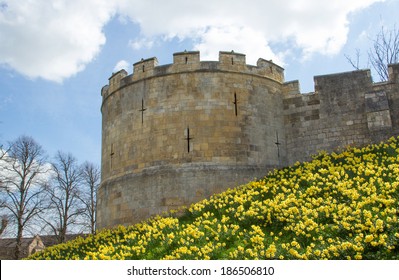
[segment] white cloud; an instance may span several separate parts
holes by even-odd
[[[12,158],[7,151],[0,147],[0,181],[6,183],[6,187],[10,188],[11,190],[15,190],[15,185],[8,182],[17,182],[21,180],[21,172],[22,168],[21,163]],[[32,183],[32,188],[37,187],[48,181],[53,174],[52,167],[50,163],[46,162],[41,165],[39,165],[37,161],[34,161],[30,168],[31,172],[37,172],[37,175],[34,176]]]
[[[127,71],[128,72],[129,72],[130,64],[130,63],[125,60],[121,60],[119,61],[118,61],[113,70],[114,73],[115,71],[115,73],[123,69]]]
[[[249,62],[254,64],[257,59],[261,57],[266,57],[267,59],[271,59],[275,62],[281,65],[284,63],[280,57],[272,51],[267,42],[260,32],[246,27],[224,26],[212,27],[199,36],[198,42],[193,47],[201,52],[201,58],[205,60],[218,60],[217,53],[220,50],[228,51],[233,50],[236,52],[243,53],[252,58]]]
[[[291,42],[291,47],[301,50],[303,56],[307,57],[316,52],[327,55],[338,53],[346,42],[348,33],[348,16],[352,13],[369,6],[376,2],[380,2],[385,0],[317,0],[297,0],[275,1],[251,0],[244,1],[224,0],[215,1],[209,0],[190,2],[179,0],[171,0],[163,2],[154,0],[142,1],[135,1],[123,2],[123,13],[133,21],[140,25],[142,36],[153,38],[158,35],[160,39],[177,37],[181,39],[194,39],[194,46],[200,50],[202,57],[217,57],[218,50],[227,50],[236,49],[247,54],[247,59],[251,64],[260,56],[266,58],[281,60],[281,56],[274,54],[270,47],[270,43]]]
[[[0,10],[0,64],[6,65],[31,78],[42,78],[59,82],[83,70],[88,63],[94,59],[105,43],[106,39],[102,29],[115,13],[124,21],[130,20],[140,26],[140,37],[130,39],[130,46],[135,49],[150,48],[155,44],[172,38],[192,39],[195,47],[202,52],[201,57],[216,57],[219,50],[233,50],[247,54],[247,63],[254,63],[258,57],[282,61],[283,57],[270,48],[272,44],[281,43],[302,52],[302,56],[307,57],[316,52],[329,55],[338,53],[346,42],[348,33],[348,15],[383,0],[292,0],[280,1],[248,0],[244,1],[234,0],[207,0],[197,1],[175,0],[162,1],[158,0],[84,0],[55,0],[19,1],[3,0]]]
[[[89,0],[82,1],[76,0],[67,0],[51,1],[40,0],[36,1],[5,1],[0,12],[0,64],[6,64],[22,74],[32,78],[41,78],[59,82],[84,69],[86,64],[90,62],[98,53],[101,46],[107,41],[101,29],[115,11],[114,6],[105,1]]]
[[[135,50],[139,50],[144,48],[149,49],[153,47],[154,45],[154,39],[150,38],[142,37],[140,38],[136,38],[132,40],[129,41],[129,45]]]

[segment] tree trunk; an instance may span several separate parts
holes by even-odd
[[[18,229],[16,241],[15,255],[15,259],[18,260],[19,260],[21,256],[22,246],[23,228],[23,227],[19,222],[18,224]]]

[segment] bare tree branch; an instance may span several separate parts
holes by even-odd
[[[96,193],[100,182],[101,176],[100,168],[89,162],[85,162],[82,167],[83,183],[83,187],[81,195],[79,197],[84,206],[84,211],[83,215],[87,218],[87,226],[92,234],[95,234],[96,228]]]
[[[386,31],[383,26],[380,31],[377,35],[373,42],[373,47],[369,50],[368,54],[370,63],[377,73],[381,81],[389,81],[388,65],[390,64],[399,63],[399,30],[394,25],[394,29]]]
[[[381,29],[374,39],[369,38],[373,45],[368,51],[368,64],[374,69],[378,76],[380,81],[389,81],[388,65],[393,64],[399,62],[399,30],[395,25],[392,29],[386,30],[382,25]],[[344,55],[347,60],[352,67],[357,70],[360,70],[360,50],[356,48],[356,54],[354,58],[346,54]]]
[[[82,214],[79,197],[82,178],[82,174],[80,166],[78,166],[76,158],[69,154],[58,152],[52,165],[54,175],[51,181],[51,184],[47,186],[47,191],[51,204],[47,213],[51,218],[46,219],[47,224],[58,238],[60,244],[66,240],[66,235],[71,226],[77,225]]]
[[[7,155],[3,155],[2,160],[5,161],[1,168],[0,181],[2,181],[1,191],[2,201],[2,207],[8,211],[15,222],[17,226],[17,234],[16,241],[15,258],[19,259],[21,251],[21,243],[24,231],[30,222],[42,212],[44,208],[44,192],[42,186],[43,174],[47,172],[45,165],[45,153],[41,146],[35,142],[33,138],[25,136],[21,136],[14,141],[10,143]]]
[[[353,59],[348,55],[346,54],[344,55],[347,60],[351,65],[354,69],[359,70],[360,70],[360,50],[358,49],[356,49],[356,55],[355,59]]]

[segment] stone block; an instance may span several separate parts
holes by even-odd
[[[377,91],[379,92],[375,92],[367,93],[365,94],[366,112],[374,112],[378,111],[389,110],[389,106],[387,96],[385,91]]]
[[[389,110],[374,112],[367,113],[367,124],[370,131],[378,130],[383,129],[388,129],[392,127],[392,124]]]
[[[181,206],[185,205],[185,204],[184,200],[180,197],[166,197],[162,199],[162,205],[165,206]]]

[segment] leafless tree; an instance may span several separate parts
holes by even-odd
[[[3,164],[6,164],[5,160],[6,156],[6,155],[8,152],[8,150],[4,149],[2,144],[1,146],[0,144],[0,168],[2,168]],[[1,176],[0,177],[0,188],[3,185]]]
[[[8,218],[5,214],[1,219],[1,223],[0,236],[1,236],[7,227],[8,223]],[[0,145],[0,168],[2,168],[3,158],[5,157],[6,151],[3,150],[3,145]],[[2,198],[0,198],[0,209],[3,209],[5,205],[5,200]],[[4,187],[3,186],[3,185],[1,177],[3,176],[0,176],[0,188]]]
[[[2,183],[1,189],[2,201],[2,207],[14,221],[16,224],[16,239],[15,258],[19,259],[21,252],[21,243],[24,231],[29,225],[45,208],[45,204],[43,184],[45,179],[43,175],[48,171],[46,168],[45,153],[41,146],[32,138],[27,136],[22,136],[9,144],[8,154],[3,155],[3,163],[1,167],[0,175]]]
[[[83,182],[82,180],[83,185],[82,192],[80,198],[85,209],[84,213],[83,213],[86,219],[88,228],[92,234],[95,234],[96,228],[96,194],[100,181],[100,175],[101,175],[99,167],[89,162],[85,162],[82,166],[82,176]]]
[[[2,160],[5,156],[7,152],[7,151],[3,149],[3,145],[0,145],[0,160]]]
[[[4,158],[6,153],[3,149],[3,145],[0,145],[0,172],[2,171],[3,167],[2,167],[4,163],[3,161],[3,157]],[[0,190],[3,186],[2,177],[4,177],[0,175]],[[4,201],[0,200],[0,209],[4,208],[3,207],[3,202]]]
[[[380,31],[377,35],[373,42],[373,47],[369,50],[368,54],[370,62],[373,67],[380,77],[381,81],[388,81],[389,77],[388,70],[388,65],[399,62],[399,30],[394,25],[394,28],[390,30],[385,30],[383,26]]]
[[[69,154],[58,152],[52,165],[53,176],[51,181],[47,186],[47,192],[49,197],[50,203],[49,211],[42,218],[51,229],[52,233],[58,237],[58,242],[61,243],[66,241],[66,235],[71,228],[79,224],[81,216],[84,211],[79,198],[80,194],[80,187],[82,179],[82,174],[81,169],[77,162],[76,158]]]
[[[386,30],[383,26],[374,39],[370,39],[374,45],[368,50],[368,62],[377,73],[380,81],[388,81],[389,77],[388,68],[389,64],[399,63],[399,30],[395,25],[392,29]],[[356,56],[357,57],[353,58],[348,55],[345,55],[346,58],[355,70],[360,70],[360,50],[356,48]]]
[[[355,58],[353,58],[350,56],[346,54],[345,53],[345,57],[347,60],[351,65],[354,69],[359,70],[361,69],[360,63],[360,59],[361,55],[360,49],[357,48],[356,51]]]

